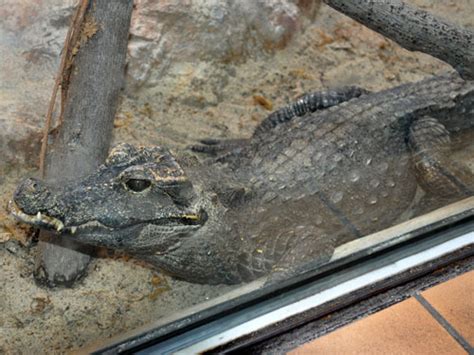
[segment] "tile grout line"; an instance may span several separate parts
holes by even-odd
[[[414,297],[430,314],[466,351],[470,354],[474,354],[474,349],[464,337],[456,331],[456,329],[436,310],[420,293],[415,293]]]

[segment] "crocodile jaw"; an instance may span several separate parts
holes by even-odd
[[[89,230],[96,228],[105,229],[113,232],[114,228],[106,225],[96,220],[87,222],[81,225],[66,227],[62,221],[54,217],[49,216],[43,213],[39,212],[33,215],[28,214],[22,211],[14,201],[10,200],[7,208],[9,212],[13,217],[21,222],[38,227],[54,230],[58,232],[64,231],[66,230],[72,234],[75,234],[77,230]],[[181,215],[169,216],[170,220],[182,221],[181,223],[175,222],[183,225],[184,229],[195,230],[202,226],[207,220],[207,214],[203,211],[195,213],[185,213]],[[146,223],[154,223],[150,221]],[[124,228],[122,225],[120,228]]]
[[[10,200],[7,208],[10,214],[16,219],[22,222],[32,225],[44,228],[56,230],[57,232],[61,232],[65,228],[64,223],[60,220],[54,217],[49,216],[40,212],[34,215],[30,215],[23,212],[17,205],[13,200]]]

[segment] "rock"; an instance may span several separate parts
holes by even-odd
[[[54,78],[59,62],[59,55],[62,48],[67,29],[68,19],[73,8],[74,0],[49,0],[32,2],[27,0],[0,0],[0,16],[2,20],[0,24],[0,110],[2,114],[0,118],[0,149],[3,159],[0,160],[0,170],[6,169],[8,166],[25,164],[30,165],[36,164],[39,154],[40,134],[52,89]]]
[[[175,63],[192,62],[241,62],[264,53],[270,53],[287,45],[294,35],[303,30],[314,16],[319,5],[319,1],[291,0],[222,1],[216,0],[199,0],[195,1],[183,0],[138,0],[132,20],[129,52],[128,83],[136,87],[144,84],[155,85],[168,67]]]

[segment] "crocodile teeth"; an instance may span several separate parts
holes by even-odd
[[[75,226],[71,227],[70,230],[71,234],[75,234],[77,230],[77,227]]]
[[[25,223],[37,226],[42,223],[49,226],[53,227],[57,231],[59,232],[64,229],[64,225],[62,221],[56,218],[45,215],[39,212],[35,215],[31,215],[24,213],[21,209],[17,207],[16,203],[11,199],[8,204],[8,209],[11,214],[17,219]]]
[[[64,226],[62,222],[57,220],[53,222],[53,224],[58,232],[62,231],[64,228]]]

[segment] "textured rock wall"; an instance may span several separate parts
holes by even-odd
[[[59,62],[59,55],[66,32],[69,16],[72,10],[72,1],[56,0],[41,1],[21,0],[0,0],[0,68],[0,149],[2,157],[0,161],[0,169],[15,165],[27,163],[29,165],[37,163],[37,158],[39,154],[39,130],[43,122],[52,88],[55,72]]]
[[[139,85],[146,83],[150,85],[158,84],[159,78],[170,65],[177,62],[241,62],[250,57],[256,57],[263,53],[269,53],[286,46],[295,34],[300,33],[314,16],[318,5],[318,1],[278,0],[250,0],[230,1],[208,0],[176,0],[172,1],[160,0],[137,0],[131,28],[131,38],[129,48],[130,59],[129,64],[129,83]]]

